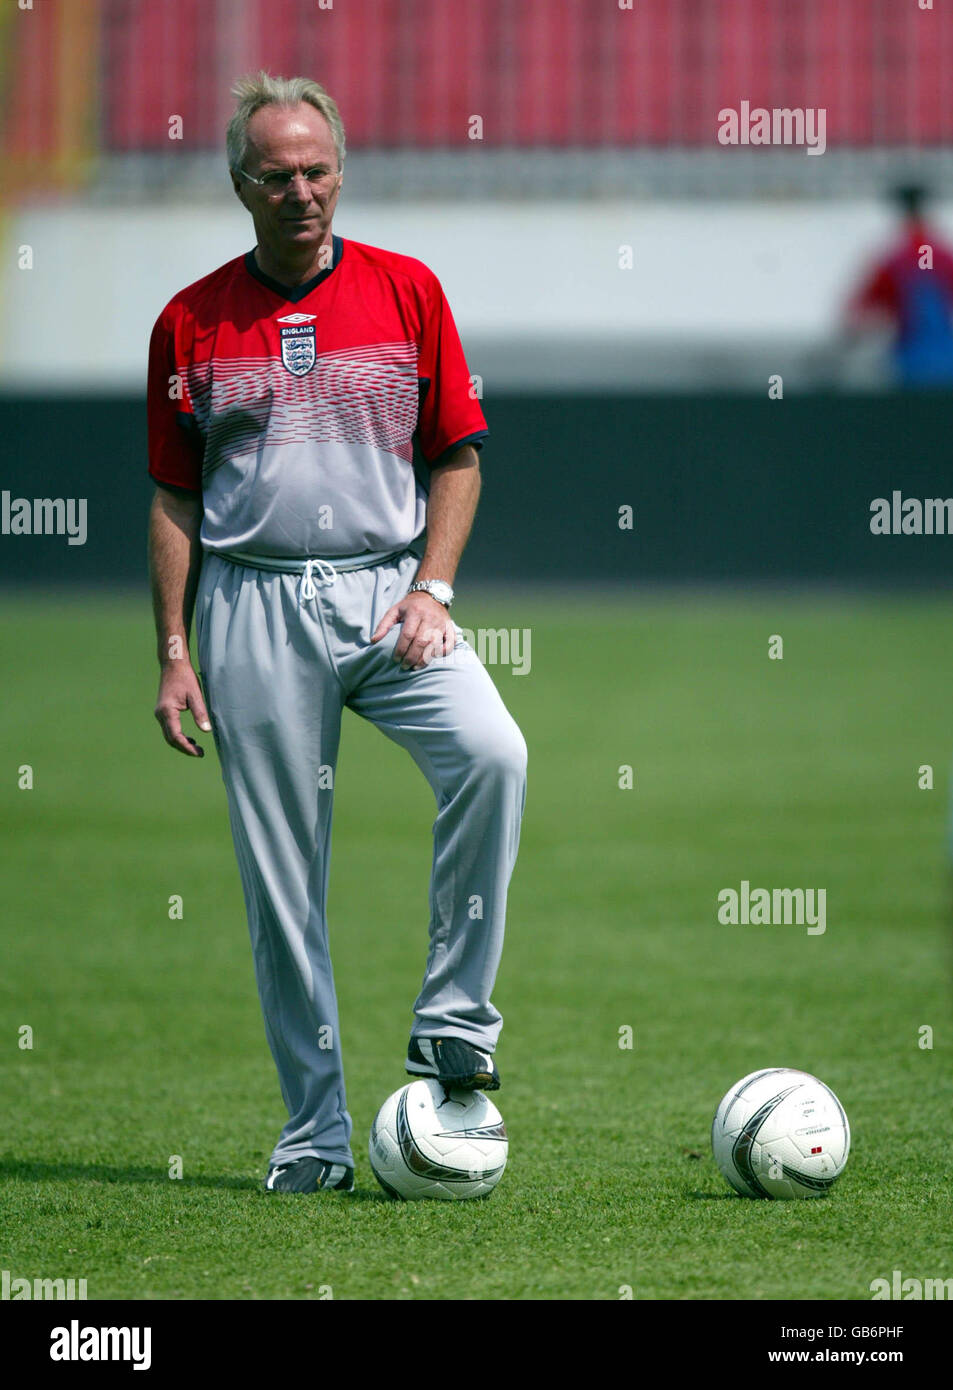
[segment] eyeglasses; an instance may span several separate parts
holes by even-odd
[[[268,197],[278,197],[285,193],[298,175],[290,170],[271,170],[259,177],[252,176],[243,169],[239,169],[240,174],[249,181],[262,188]],[[303,172],[303,176],[313,189],[320,189],[339,176],[341,171],[329,171],[320,165]]]

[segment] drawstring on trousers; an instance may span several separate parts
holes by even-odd
[[[318,591],[313,578],[316,569],[323,585],[331,586],[336,582],[337,572],[334,566],[330,562],[320,558],[307,559],[301,578],[299,592],[302,600],[309,601],[315,599]]]

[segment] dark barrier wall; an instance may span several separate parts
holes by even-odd
[[[460,579],[575,581],[818,581],[948,585],[953,574],[953,535],[871,534],[871,500],[953,498],[953,395],[936,394],[883,397],[813,397],[773,401],[736,397],[508,397],[484,402],[491,433],[483,452],[484,492]],[[0,535],[0,580],[47,585],[145,581],[145,529],[152,486],[145,473],[144,404],[126,399],[7,400],[0,400],[0,487],[15,497],[87,499],[86,544],[70,546],[65,536]],[[619,508],[633,509],[633,529],[619,528]],[[908,527],[916,528],[916,508],[907,504]]]

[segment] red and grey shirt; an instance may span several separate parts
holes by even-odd
[[[203,493],[202,544],[206,550],[275,558],[346,557],[391,552],[406,547],[424,531],[427,494],[414,469],[414,442],[425,462],[434,465],[464,442],[479,448],[488,432],[446,297],[435,274],[416,259],[333,236],[331,265],[301,287],[284,287],[259,270],[252,251],[229,262],[177,294],[159,316],[151,337],[148,386],[149,471],[156,482]]]

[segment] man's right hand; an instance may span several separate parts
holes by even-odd
[[[189,709],[198,728],[205,732],[211,732],[211,725],[198,678],[190,662],[182,658],[162,665],[155,714],[168,745],[189,756],[204,757],[204,749],[184,733],[181,728],[181,713]]]

